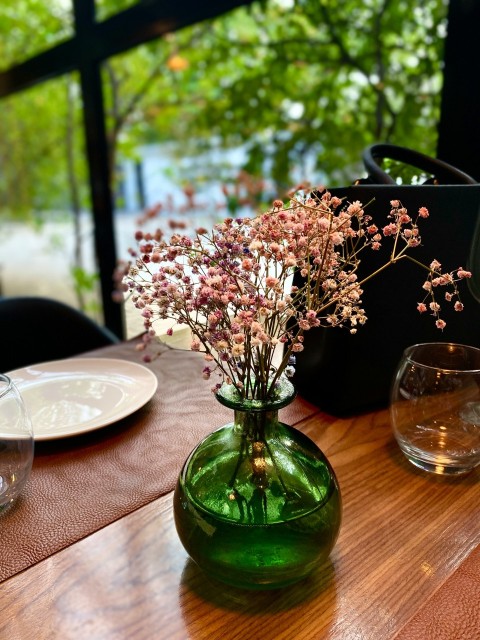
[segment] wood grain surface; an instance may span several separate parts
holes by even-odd
[[[183,640],[369,640],[392,639],[401,631],[407,639],[408,623],[451,578],[458,579],[462,565],[480,543],[479,510],[480,490],[478,470],[466,477],[444,478],[419,471],[404,459],[392,436],[386,410],[349,419],[335,419],[319,412],[296,425],[320,445],[336,469],[342,491],[344,514],[340,537],[328,563],[306,581],[285,589],[270,592],[242,591],[210,581],[187,557],[177,538],[172,517],[172,494],[167,494],[0,584],[0,638],[11,640],[124,640],[136,639]],[[471,601],[461,588],[464,617],[479,609],[478,598]],[[464,638],[453,633],[447,639]],[[455,593],[449,603],[455,608]]]

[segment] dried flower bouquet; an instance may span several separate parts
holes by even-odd
[[[191,349],[205,353],[204,379],[218,373],[221,381],[212,388],[216,392],[223,381],[234,386],[240,399],[271,400],[280,376],[293,374],[295,353],[303,350],[303,333],[317,326],[346,327],[352,334],[368,320],[361,303],[365,283],[391,265],[405,259],[411,260],[427,273],[417,310],[422,313],[430,311],[438,328],[443,329],[446,323],[440,316],[442,297],[458,311],[463,309],[457,283],[472,274],[461,267],[444,274],[437,259],[426,266],[410,254],[421,242],[419,222],[430,214],[423,206],[412,218],[399,201],[392,201],[386,226],[378,228],[361,202],[344,202],[321,187],[312,191],[299,189],[292,193],[288,203],[275,199],[272,209],[255,218],[227,219],[210,230],[198,229],[194,238],[175,232],[167,243],[161,233],[137,232],[138,249],[132,252],[132,259],[123,281],[123,289],[132,293],[134,303],[143,316],[146,330],[141,349],[145,349],[145,361],[151,357],[146,349],[155,337],[154,321],[158,318],[189,326],[192,336]],[[365,251],[377,251],[383,242],[392,242],[389,260],[362,279],[358,275],[358,268]],[[301,270],[304,285],[291,287],[291,277],[295,269]],[[275,362],[274,353],[283,347],[281,361]]]

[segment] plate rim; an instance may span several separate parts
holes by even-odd
[[[100,429],[104,428],[133,414],[151,400],[158,388],[158,378],[152,370],[141,364],[127,359],[103,357],[88,357],[78,356],[76,357],[45,361],[13,369],[6,373],[15,383],[22,394],[22,385],[35,383],[36,379],[31,377],[27,370],[37,370],[41,373],[55,373],[55,368],[65,366],[72,366],[72,370],[62,372],[68,374],[73,374],[77,373],[83,375],[92,373],[93,377],[100,372],[88,372],[88,365],[93,363],[101,365],[119,363],[145,375],[150,379],[150,386],[146,388],[144,393],[134,402],[111,414],[108,419],[102,419],[102,414],[86,424],[85,428],[71,427],[65,431],[57,432],[47,432],[35,435],[35,427],[33,431],[33,437],[35,442],[54,440],[78,436]],[[62,378],[61,371],[58,371],[58,381]],[[76,370],[75,363],[79,365],[77,372]],[[53,365],[53,371],[49,368]]]

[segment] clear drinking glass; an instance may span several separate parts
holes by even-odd
[[[390,410],[392,425],[397,442],[408,460],[421,469],[439,474],[457,474],[469,472],[480,463],[480,349],[464,345],[448,343],[426,343],[411,346],[405,350],[397,369],[392,386]]]
[[[17,388],[11,379],[6,375],[0,373],[0,512],[13,503],[23,489],[29,477],[33,461],[34,447],[33,431],[30,419],[22,398]]]

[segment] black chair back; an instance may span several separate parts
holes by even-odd
[[[83,313],[64,303],[44,297],[0,297],[0,329],[1,333],[0,364],[0,371],[5,372],[40,362],[67,358],[91,350],[119,342],[118,338],[109,330],[97,324]]]

